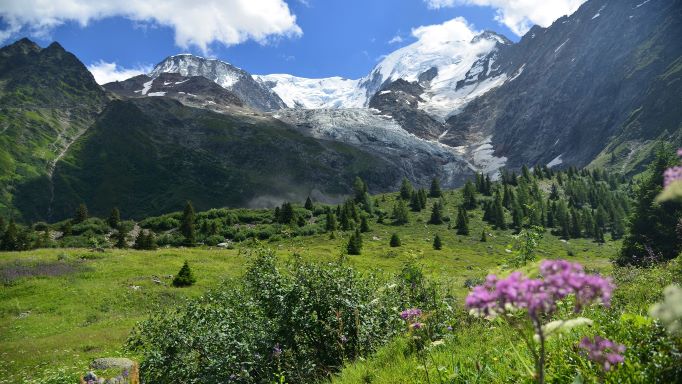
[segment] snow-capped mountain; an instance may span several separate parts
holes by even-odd
[[[304,78],[286,74],[273,74],[269,75],[255,75],[254,77],[260,80],[280,97],[289,108],[315,109],[320,108],[356,108],[363,107],[366,101],[364,94],[359,87],[360,80],[354,80],[337,77],[322,78],[316,79]]]
[[[394,51],[378,63],[367,76],[356,80],[343,79],[338,77],[311,79],[287,75],[263,75],[254,77],[261,80],[284,100],[288,108],[355,108],[368,106],[371,97],[392,81],[402,79],[411,82],[418,82],[425,90],[419,107],[442,120],[449,115],[457,111],[469,101],[504,82],[506,78],[498,77],[487,79],[479,84],[476,80],[478,74],[485,71],[489,73],[494,64],[494,54],[501,46],[512,44],[509,40],[493,32],[486,31],[476,35],[472,34],[463,40],[419,41]]]
[[[209,59],[189,54],[181,54],[168,57],[156,66],[148,76],[155,78],[164,73],[177,73],[183,76],[202,76],[213,81],[224,88],[236,94],[246,105],[259,110],[268,111],[280,109],[286,107],[281,98],[262,83],[254,78],[247,72],[226,62],[215,59]]]

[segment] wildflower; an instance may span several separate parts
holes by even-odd
[[[592,340],[588,337],[584,337],[579,344],[579,347],[585,350],[588,358],[592,361],[602,366],[605,371],[609,371],[613,367],[624,362],[624,358],[625,346],[599,336],[594,336],[594,340]]]
[[[449,331],[453,331],[453,327],[452,326],[448,326],[447,329]]]
[[[663,175],[664,177],[664,187],[668,187],[671,184],[676,181],[682,180],[682,166],[674,166],[676,167],[672,167],[665,170]]]
[[[272,353],[274,358],[278,358],[281,356],[282,350],[279,344],[278,343],[273,347],[273,351]]]
[[[409,326],[413,329],[419,329],[423,328],[424,323],[416,322],[414,323],[413,323]]]
[[[415,308],[410,308],[412,309],[407,309],[403,311],[400,313],[400,317],[404,320],[411,320],[420,316],[421,316],[422,312],[421,309]]]

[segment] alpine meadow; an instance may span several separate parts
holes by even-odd
[[[414,0],[328,1],[316,0],[98,1],[7,0],[0,2],[0,383],[55,384],[170,384],[215,383],[267,384],[682,383],[682,0]]]

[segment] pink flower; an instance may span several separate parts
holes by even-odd
[[[404,320],[411,320],[421,316],[422,312],[421,309],[417,308],[410,308],[412,309],[407,309],[403,311],[400,313],[400,317]]]
[[[594,336],[594,340],[592,340],[588,337],[584,337],[579,344],[580,348],[584,349],[587,356],[590,360],[602,366],[605,371],[609,371],[613,367],[624,362],[624,356],[622,355],[625,351],[625,346],[606,339],[599,336]]]

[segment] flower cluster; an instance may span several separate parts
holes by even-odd
[[[623,363],[624,359],[625,346],[595,335],[593,341],[588,337],[584,337],[579,344],[579,347],[585,350],[588,358],[592,361],[602,366],[605,371],[609,371],[613,366]]]
[[[421,316],[422,312],[421,309],[417,308],[410,308],[412,309],[407,309],[403,311],[400,313],[400,317],[404,320],[411,320]]]
[[[581,265],[563,260],[546,261],[541,262],[540,271],[543,278],[539,279],[531,279],[524,276],[519,272],[515,272],[505,279],[500,279],[494,275],[489,275],[483,285],[475,287],[466,299],[466,304],[473,314],[484,316],[492,316],[520,309],[526,309],[531,319],[537,320],[540,316],[552,314],[556,309],[557,301],[562,299],[571,294],[575,295],[575,311],[590,303],[598,301],[607,306],[610,304],[611,294],[614,287],[610,280],[597,275],[586,274]]]
[[[664,187],[668,187],[671,184],[676,181],[682,180],[682,166],[674,166],[676,167],[669,168],[665,170],[663,175],[664,177]],[[677,154],[682,158],[682,149],[678,149]]]

